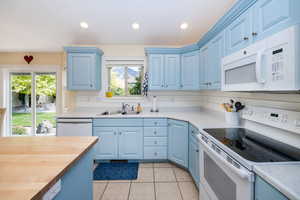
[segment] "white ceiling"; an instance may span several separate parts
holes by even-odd
[[[1,0],[0,11],[0,51],[56,51],[61,50],[63,46],[71,44],[84,44],[88,45],[97,44],[134,44],[157,45],[182,45],[194,43],[200,39],[209,29],[237,0]],[[81,29],[79,25],[80,21],[86,21],[90,27],[86,30]],[[182,22],[187,22],[189,26],[188,30],[182,31],[179,27]],[[131,28],[132,22],[138,22],[140,25],[140,30],[136,31]]]

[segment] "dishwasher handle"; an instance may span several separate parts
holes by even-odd
[[[90,124],[93,122],[56,122],[59,124]]]
[[[57,118],[57,123],[92,123],[92,119],[88,118]]]

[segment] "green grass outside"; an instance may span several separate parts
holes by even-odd
[[[15,126],[19,126],[28,127],[32,126],[32,117],[31,113],[13,113],[12,116],[12,125]],[[56,113],[54,112],[45,112],[43,113],[37,113],[36,120],[37,118],[37,125],[43,121],[43,120],[47,120],[51,122],[54,127],[56,127]]]

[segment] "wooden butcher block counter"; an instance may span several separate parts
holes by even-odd
[[[38,137],[4,137],[0,138],[0,200],[18,200],[41,199],[46,192],[60,179],[69,171],[89,152],[98,139],[97,137],[69,137],[42,136]],[[89,170],[89,167],[85,168]]]

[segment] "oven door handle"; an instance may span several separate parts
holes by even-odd
[[[244,171],[246,170],[239,169],[235,167],[231,164],[225,159],[217,153],[212,150],[207,143],[204,142],[206,141],[201,141],[201,142],[209,152],[216,156],[218,160],[219,160],[226,166],[235,173],[241,178],[244,179],[248,179],[249,182],[254,182],[253,173],[249,172]]]

